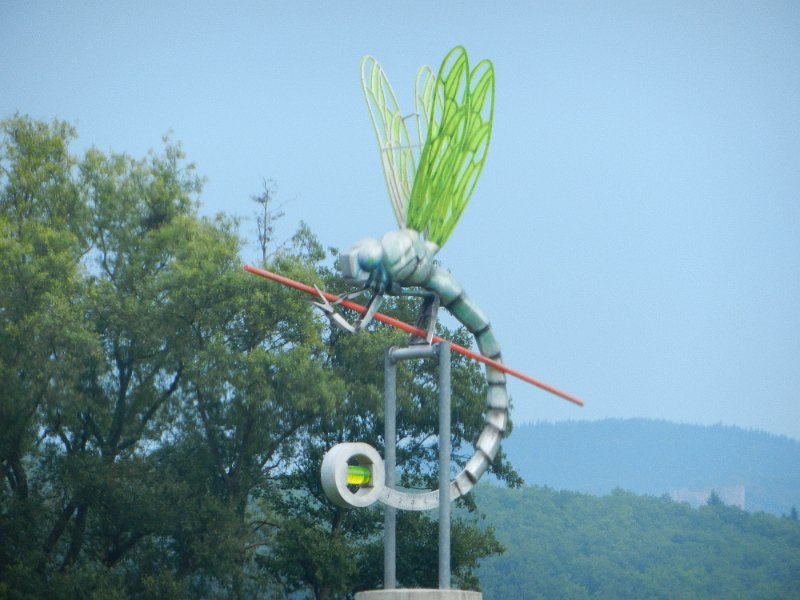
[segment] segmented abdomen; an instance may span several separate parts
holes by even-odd
[[[476,444],[476,451],[462,470],[451,483],[450,495],[451,499],[455,498],[468,492],[488,468],[497,454],[502,437],[508,423],[509,405],[505,374],[487,365],[486,374],[488,385],[485,420],[486,424]],[[442,305],[463,325],[473,334],[481,354],[501,363],[501,351],[488,319],[480,308],[469,298],[460,285],[450,273],[435,265],[430,276],[422,286],[440,296]]]

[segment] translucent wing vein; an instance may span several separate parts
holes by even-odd
[[[393,91],[383,70],[377,61],[372,56],[366,56],[362,61],[361,73],[362,79],[362,87],[378,142],[381,162],[388,191],[395,216],[400,227],[406,227],[406,208],[409,200],[416,167],[416,162],[407,127]]]

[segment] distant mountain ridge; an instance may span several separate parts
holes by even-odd
[[[704,503],[712,491],[724,502],[751,511],[764,511],[779,515],[788,513],[792,507],[800,507],[800,442],[786,437],[723,425],[702,426],[643,419],[609,419],[598,421],[573,421],[517,425],[503,444],[504,450],[527,484],[604,495],[617,488],[648,495],[670,495],[674,500],[696,504]]]

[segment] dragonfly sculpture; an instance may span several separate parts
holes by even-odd
[[[409,116],[404,116],[383,70],[373,57],[367,55],[362,62],[362,86],[377,137],[384,176],[399,230],[388,232],[380,239],[363,239],[339,256],[339,267],[346,282],[360,289],[340,297],[340,301],[364,292],[370,293],[365,314],[353,324],[336,311],[337,301],[331,302],[320,291],[317,303],[335,326],[354,333],[363,329],[375,315],[385,294],[418,295],[424,297],[418,325],[427,332],[427,341],[431,342],[438,309],[441,305],[473,334],[481,354],[497,363],[501,363],[501,352],[488,318],[452,275],[434,262],[434,256],[449,238],[471,197],[486,160],[491,134],[495,92],[495,75],[492,63],[484,59],[471,70],[465,48],[457,46],[446,55],[436,76],[427,65],[419,70],[415,84],[415,111]],[[476,451],[450,485],[450,499],[468,492],[494,460],[508,422],[509,404],[505,374],[495,367],[487,366],[486,425],[476,444]],[[438,492],[429,492],[430,500],[413,503],[420,509],[436,506]],[[383,502],[393,505],[391,490]]]
[[[422,307],[427,317],[422,319],[431,339],[439,299],[445,299],[447,288],[441,289],[441,274],[434,267],[433,257],[449,238],[472,194],[486,159],[491,132],[494,101],[494,68],[488,60],[481,61],[471,72],[465,48],[458,46],[446,56],[437,76],[425,65],[419,70],[415,85],[415,112],[404,118],[384,71],[373,57],[367,55],[362,62],[362,85],[378,141],[382,166],[393,210],[400,229],[386,234],[382,239],[364,239],[339,256],[339,267],[346,281],[362,289],[344,296],[354,296],[366,291],[373,292],[365,313],[355,325],[349,323],[323,298],[319,305],[337,327],[356,333],[369,323],[380,306],[384,294],[422,295],[426,300]],[[409,134],[408,119],[414,119],[416,140]]]

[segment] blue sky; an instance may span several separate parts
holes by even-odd
[[[78,126],[77,153],[90,146],[142,156],[170,130],[206,179],[202,211],[251,217],[263,177],[275,180],[286,213],[278,235],[288,237],[302,218],[327,246],[348,247],[361,237],[378,236],[395,226],[359,81],[359,61],[367,52],[383,63],[401,102],[410,109],[413,78],[420,64],[437,66],[451,46],[464,44],[474,62],[490,57],[498,73],[495,121],[489,158],[470,204],[440,258],[490,316],[510,365],[586,399],[582,410],[523,384],[511,383],[516,421],[644,417],[703,424],[722,423],[800,437],[800,4],[793,2],[413,2],[395,3],[29,2],[2,0],[0,4],[0,119],[19,112],[47,120],[57,116]],[[255,224],[244,220],[241,234],[253,239]]]

